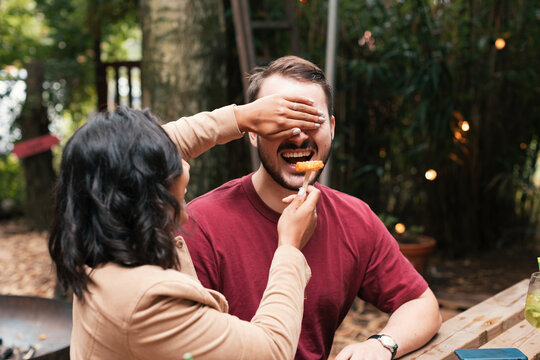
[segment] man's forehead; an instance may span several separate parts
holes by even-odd
[[[306,81],[301,81],[297,79],[276,74],[274,74],[264,79],[261,83],[258,95],[259,99],[261,97],[278,93],[285,95],[304,96],[308,98],[311,98],[318,103],[321,102],[323,106],[327,107],[327,100],[323,89],[321,85],[317,83]]]

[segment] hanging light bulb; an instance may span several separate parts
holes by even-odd
[[[396,233],[401,234],[403,234],[405,232],[406,228],[404,224],[402,223],[397,223],[394,228],[396,232]]]
[[[425,172],[425,178],[430,181],[431,181],[435,180],[437,176],[437,172],[433,169],[430,169]]]
[[[497,38],[495,42],[495,46],[498,50],[502,50],[505,47],[506,43],[504,39],[502,38]]]

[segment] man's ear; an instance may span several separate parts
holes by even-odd
[[[332,114],[330,121],[331,131],[331,137],[332,141],[334,139],[335,127],[335,118]]]
[[[248,132],[251,145],[255,148],[258,148],[257,139],[258,135],[256,133],[252,132]]]

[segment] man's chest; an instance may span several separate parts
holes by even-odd
[[[359,280],[363,278],[363,262],[356,249],[350,246],[349,239],[343,238],[347,235],[335,229],[331,231],[323,225],[318,224],[317,230],[306,247],[302,250],[312,271],[312,277],[306,288],[305,313],[312,313],[314,321],[319,321],[318,317],[335,319],[348,310],[361,285]],[[267,284],[269,270],[275,250],[278,244],[277,231],[269,228],[252,233],[250,241],[245,237],[230,240],[229,244],[218,249],[219,267],[221,282],[220,290],[228,300],[231,313],[243,319],[248,320],[255,314]]]

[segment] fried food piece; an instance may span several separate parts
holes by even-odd
[[[322,161],[318,160],[316,161],[308,161],[298,162],[297,161],[295,170],[298,172],[313,171],[321,169],[324,167],[324,163]]]
[[[312,161],[296,162],[295,168],[296,172],[305,172],[304,180],[302,186],[299,190],[298,194],[303,196],[306,193],[309,180],[312,171],[314,171],[324,168],[324,163],[318,159],[317,161]]]

